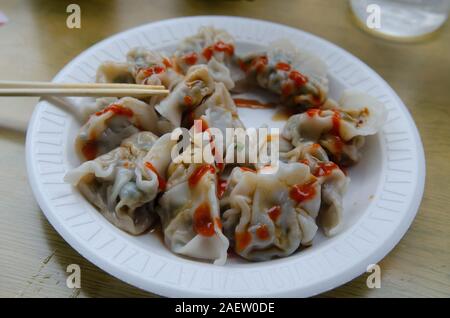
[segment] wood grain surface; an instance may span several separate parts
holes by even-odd
[[[450,296],[450,47],[450,32],[448,24],[426,41],[410,44],[400,44],[376,38],[359,29],[351,19],[347,1],[309,0],[265,0],[243,1],[175,0],[145,1],[134,0],[88,1],[1,0],[0,9],[9,17],[9,22],[0,27],[0,80],[50,80],[63,66],[86,48],[110,35],[126,29],[153,21],[182,16],[214,14],[244,16],[278,22],[310,32],[333,42],[357,56],[379,73],[396,91],[408,107],[419,129],[426,152],[427,172],[425,193],[420,210],[412,226],[396,248],[381,261],[382,281],[380,289],[369,289],[366,285],[367,274],[320,296],[327,297],[441,297]],[[155,296],[120,281],[88,262],[67,244],[47,221],[33,197],[27,179],[25,164],[24,131],[37,100],[33,98],[0,98],[0,105],[0,206],[0,296],[7,297],[151,297]],[[67,16],[66,5],[78,2],[82,11],[82,26],[80,30],[67,28],[65,24]],[[73,290],[66,287],[66,267],[71,263],[80,264],[82,289]]]

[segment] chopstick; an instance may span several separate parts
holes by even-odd
[[[142,97],[166,95],[170,92],[162,86],[140,85],[135,84],[99,83],[57,83],[35,82],[22,82],[0,81],[0,96],[78,96],[101,97],[124,97],[128,96],[137,97]]]
[[[143,97],[159,95],[167,95],[170,91],[163,89],[94,89],[83,88],[77,89],[62,89],[53,88],[43,89],[39,88],[35,89],[29,88],[21,88],[17,89],[0,89],[0,96],[77,96],[100,97],[124,97],[128,96],[133,97]]]
[[[0,80],[0,88],[117,88],[126,88],[157,89],[165,89],[164,85],[142,85],[138,84],[116,83],[61,83],[33,81],[6,81]]]

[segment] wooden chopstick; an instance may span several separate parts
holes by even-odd
[[[111,88],[115,89],[119,88],[146,89],[165,89],[164,85],[142,85],[138,84],[116,83],[55,83],[51,82],[17,81],[4,81],[0,80],[0,88]]]
[[[133,84],[111,83],[62,83],[40,82],[31,82],[27,81],[23,82],[13,81],[0,81],[0,96],[78,96],[101,97],[142,97],[167,95],[170,92],[161,85],[143,85]]]
[[[162,89],[122,88],[118,89],[108,88],[0,88],[0,96],[78,96],[101,97],[124,97],[128,96],[133,97],[145,97],[159,95],[167,95],[170,90]]]

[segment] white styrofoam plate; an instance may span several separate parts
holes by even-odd
[[[40,101],[36,107],[28,129],[26,150],[28,175],[36,199],[50,222],[69,244],[85,257],[104,270],[122,280],[147,291],[166,296],[200,297],[311,296],[339,286],[365,272],[368,265],[379,262],[399,241],[410,225],[418,209],[423,193],[425,174],[425,163],[423,149],[417,129],[406,107],[388,84],[370,68],[355,57],[333,44],[306,32],[274,23],[235,17],[203,16],[167,20],[149,24],[117,34],[91,47],[63,68],[53,82],[94,82],[97,65],[106,60],[123,61],[128,50],[136,46],[147,46],[153,49],[170,51],[183,38],[196,32],[201,25],[210,25],[225,29],[235,37],[238,53],[261,47],[280,38],[289,38],[298,46],[322,58],[328,65],[331,90],[330,97],[338,98],[345,88],[353,88],[367,92],[384,103],[389,112],[388,120],[380,133],[368,138],[361,162],[349,171],[351,182],[345,198],[345,229],[338,235],[329,239],[319,235],[314,239],[313,246],[286,258],[257,263],[252,263],[233,258],[222,267],[177,256],[169,251],[158,236],[150,234],[134,237],[115,228],[83,198],[77,190],[63,181],[64,173],[79,164],[73,144],[79,125],[72,116],[46,101]],[[239,109],[240,115],[247,126],[259,127],[263,122],[278,128],[281,122],[271,122],[271,110],[257,110]]]

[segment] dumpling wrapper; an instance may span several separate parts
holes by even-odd
[[[317,214],[320,203],[320,195],[319,186],[315,181],[315,177],[310,174],[309,166],[299,163],[284,163],[280,162],[277,171],[271,174],[264,173],[262,169],[254,172],[238,167],[234,168],[229,179],[228,189],[221,203],[225,211],[223,215],[224,232],[233,243],[235,252],[244,258],[255,261],[262,261],[271,259],[275,257],[285,257],[296,251],[300,245],[310,245],[317,229],[313,215]],[[293,200],[293,188],[306,186],[312,194],[308,197],[301,201]]]
[[[134,98],[128,97],[121,98],[123,99],[113,101],[109,99],[110,104],[106,105],[103,109],[91,115],[86,122],[80,129],[75,141],[75,148],[80,157],[88,160],[92,160],[98,156],[106,153],[119,146],[122,140],[142,130],[158,133],[157,123],[157,116],[154,108],[143,102]]]
[[[207,164],[174,164],[171,175],[168,180],[168,188],[159,201],[158,213],[162,223],[166,245],[175,253],[204,260],[211,260],[217,265],[222,265],[226,262],[229,243],[227,238],[223,235],[220,217],[219,202],[217,195],[217,177],[215,167]]]
[[[234,85],[230,69],[233,67],[234,49],[235,44],[232,36],[224,30],[215,28],[210,26],[200,27],[198,33],[183,40],[178,46],[174,56],[174,62],[181,71],[186,74],[191,66],[202,64],[206,65],[214,81],[223,83],[227,89],[232,89]]]
[[[119,228],[131,234],[136,235],[143,233],[154,223],[156,215],[154,211],[154,200],[159,192],[163,190],[162,178],[165,178],[165,171],[170,162],[170,147],[176,142],[171,142],[169,134],[159,138],[150,132],[140,132],[124,140],[119,147],[93,160],[85,162],[78,167],[68,172],[65,177],[65,181],[77,186],[81,193],[104,215],[106,219]],[[152,149],[158,152],[158,156],[151,156]],[[162,151],[167,151],[169,154],[164,155]]]
[[[361,155],[359,150],[364,144],[364,137],[370,135],[377,133],[381,128],[387,117],[387,113],[384,106],[374,98],[366,94],[352,91],[346,91],[337,105],[333,108],[329,108],[321,109],[317,108],[311,109],[303,113],[291,116],[285,125],[282,131],[282,137],[291,142],[294,147],[304,142],[309,141],[315,142],[321,144],[329,153],[333,155],[333,159],[340,163],[352,164],[358,161]]]
[[[319,212],[311,215],[323,229],[324,233],[328,236],[332,236],[338,234],[342,229],[344,222],[344,216],[343,197],[349,184],[350,180],[340,168],[334,163],[330,161],[326,152],[318,143],[307,142],[298,145],[296,148],[286,153],[280,153],[281,158],[293,162],[301,162],[308,165],[312,174],[317,178],[317,182],[320,186],[319,190],[321,194],[320,209],[308,209],[308,211],[313,210]]]
[[[325,63],[318,57],[296,47],[289,40],[280,40],[270,44],[266,50],[252,53],[241,58],[239,62],[241,68],[245,74],[242,81],[253,83],[280,96],[283,104],[297,106],[316,107],[324,103],[328,94],[328,87],[327,68]],[[242,83],[238,83],[237,86],[242,86]]]
[[[215,164],[201,161],[205,158],[200,158],[200,162],[196,164],[196,158],[194,154],[202,144],[197,144],[191,139],[191,147],[181,161],[175,160],[170,164],[167,170],[168,177],[166,191],[160,198],[157,211],[161,221],[166,245],[175,253],[191,257],[213,261],[216,265],[223,265],[226,261],[229,242],[222,232],[218,194],[218,174],[220,170]],[[193,127],[191,133],[195,132]]]
[[[214,90],[214,82],[209,73],[207,67],[203,65],[190,67],[189,71],[184,80],[177,85],[172,92],[155,107],[159,114],[168,120],[175,127],[180,127],[182,119],[182,115],[187,111],[195,109],[202,102],[204,98],[212,94]]]
[[[172,59],[162,53],[141,47],[136,47],[127,53],[128,68],[135,80],[137,84],[156,85],[162,85],[171,91],[184,77],[174,69]]]

